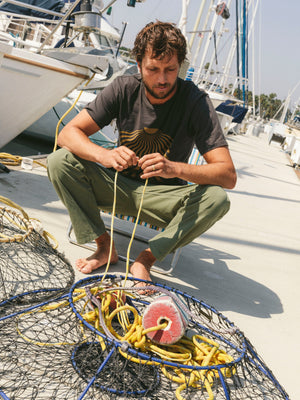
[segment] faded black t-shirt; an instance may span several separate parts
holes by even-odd
[[[146,96],[144,86],[140,74],[136,75],[117,77],[113,82],[97,95],[94,101],[87,105],[86,110],[101,129],[116,118],[117,127],[119,132],[119,145],[124,145],[133,150],[139,158],[146,154],[158,152],[172,161],[187,162],[195,144],[201,155],[217,147],[228,146],[219,123],[217,115],[207,94],[190,81],[184,81],[178,77],[178,86],[175,95],[162,105],[152,105]],[[140,179],[141,171],[138,167],[131,167],[121,173],[133,179]],[[186,183],[179,179],[164,179],[159,177],[151,179],[149,183],[180,184]]]

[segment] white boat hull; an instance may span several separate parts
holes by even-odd
[[[15,48],[5,43],[0,43],[0,148],[8,143],[37,120],[88,77],[88,69],[70,64],[22,49]]]

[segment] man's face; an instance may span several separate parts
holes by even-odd
[[[160,104],[164,103],[168,100],[175,94],[177,86],[177,79],[180,66],[178,62],[177,54],[174,54],[171,58],[167,57],[162,59],[151,58],[151,51],[147,51],[141,63],[139,63],[140,72],[146,89],[146,94],[151,104]]]

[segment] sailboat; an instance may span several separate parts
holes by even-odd
[[[22,2],[7,0],[8,9],[0,6],[0,83],[1,87],[0,110],[0,125],[1,129],[0,148],[22,132],[27,131],[49,134],[54,138],[57,121],[57,117],[49,119],[47,113],[54,107],[60,104],[69,107],[68,103],[74,94],[74,90],[84,88],[94,90],[105,85],[117,75],[125,72],[130,67],[129,63],[118,57],[112,45],[117,45],[121,35],[107,23],[101,16],[99,12],[92,11],[91,6],[86,10],[87,1],[76,13],[75,11],[81,0],[65,3],[65,14],[57,10],[57,3],[62,3],[54,0],[47,3],[47,9]],[[82,98],[92,98],[93,92],[88,93]],[[13,13],[13,6],[19,8]],[[60,102],[68,96],[68,101]],[[23,10],[29,11],[24,14]],[[36,121],[40,122],[35,126]]]

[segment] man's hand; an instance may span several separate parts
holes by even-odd
[[[121,146],[108,151],[102,152],[101,159],[101,164],[108,168],[113,168],[118,171],[123,171],[129,167],[137,165],[139,159],[134,152],[125,146]]]
[[[177,176],[176,167],[176,163],[169,160],[159,153],[148,154],[143,156],[138,162],[139,167],[143,170],[141,177],[143,179],[151,178],[152,177],[159,176],[165,178],[173,178]]]
[[[217,185],[227,189],[233,189],[236,183],[236,173],[229,151],[227,147],[219,147],[208,152],[203,156],[207,163],[204,165],[193,165],[186,163],[170,161],[160,154],[156,153],[146,155],[140,158],[138,164],[143,171],[141,178],[145,179],[157,176],[165,178],[172,178],[176,177],[189,182],[204,185]]]

